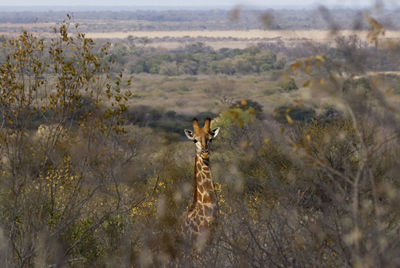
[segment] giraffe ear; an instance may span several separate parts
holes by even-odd
[[[218,134],[220,130],[220,127],[216,128],[211,131],[212,138],[215,138]]]
[[[184,128],[184,132],[186,136],[189,140],[194,140],[193,132],[191,130],[185,129]]]

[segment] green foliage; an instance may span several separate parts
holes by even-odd
[[[290,78],[289,81],[281,85],[282,89],[283,89],[287,92],[294,91],[292,90],[297,90],[298,88],[296,84],[294,79],[292,78]]]
[[[221,127],[226,130],[225,134],[223,135],[228,135],[229,131],[233,126],[237,126],[242,127],[251,123],[252,122],[254,122],[256,118],[257,112],[254,108],[250,107],[248,108],[233,108],[226,111],[221,114],[220,115],[216,120],[215,118],[215,125]]]
[[[121,67],[125,67],[131,73],[156,73],[171,76],[186,74],[190,75],[219,73],[231,75],[236,73],[240,73],[244,74],[265,72],[275,69],[283,69],[285,65],[281,62],[277,63],[276,55],[270,50],[257,47],[251,47],[244,49],[223,49],[216,51],[200,42],[186,45],[182,50],[169,52],[168,50],[159,48],[158,49],[141,47],[143,48],[132,47],[128,44],[123,43],[119,43],[112,48],[109,58],[117,62]]]

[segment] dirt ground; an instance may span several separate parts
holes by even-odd
[[[206,30],[202,31],[146,31],[124,32],[87,32],[85,36],[95,39],[123,39],[129,37],[146,37],[151,39],[156,38],[187,38],[209,38],[204,43],[216,49],[224,47],[233,48],[244,48],[259,42],[273,42],[282,41],[289,45],[304,41],[312,41],[322,43],[327,43],[331,42],[338,36],[347,36],[357,34],[362,40],[367,41],[368,31],[355,31],[345,30],[334,33],[326,30],[311,30],[283,31],[261,30],[233,31],[215,31]],[[53,24],[49,23],[45,24],[18,24],[0,23],[0,35],[11,36],[17,36],[21,31],[15,31],[16,27],[28,30],[44,38],[52,36],[50,29]],[[164,47],[168,49],[176,48],[183,45],[181,40],[172,41],[160,41],[152,42],[147,46],[160,47]],[[386,31],[384,36],[379,37],[385,41],[400,41],[400,31]],[[36,29],[43,29],[43,27],[48,27],[50,32],[36,31]]]

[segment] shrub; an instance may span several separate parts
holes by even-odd
[[[294,79],[292,78],[290,78],[289,81],[281,85],[282,88],[287,92],[294,91],[292,90],[297,90],[298,88],[296,84]]]
[[[302,106],[294,106],[284,105],[276,108],[275,111],[274,116],[276,120],[282,123],[287,123],[287,122],[291,123],[290,120],[296,121],[297,122],[308,123],[312,121],[316,114],[314,109]]]
[[[230,108],[241,108],[243,109],[252,108],[259,113],[260,113],[263,111],[262,106],[257,102],[252,100],[246,99],[241,99],[243,100],[239,100],[232,104]]]

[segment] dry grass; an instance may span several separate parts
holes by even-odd
[[[230,87],[229,97],[232,102],[245,98],[256,101],[262,105],[264,111],[268,114],[272,114],[274,109],[278,106],[299,101],[306,105],[316,107],[334,103],[333,99],[320,92],[307,87],[302,86],[307,78],[300,75],[294,77],[300,90],[286,92],[280,87],[281,83],[281,79],[272,82],[269,76],[266,72],[265,74],[255,75],[226,76],[222,75],[205,75],[189,76],[185,75],[168,77],[160,75],[136,74],[131,88],[135,95],[129,101],[129,106],[143,105],[155,108],[159,108],[166,111],[173,110],[180,114],[195,115],[201,112],[207,111],[218,113],[230,106],[229,103],[225,103],[220,100],[223,98],[221,91],[213,91],[216,85],[220,88]],[[379,78],[379,89],[383,92],[392,87],[396,89],[388,99],[389,105],[398,105],[400,102],[400,93],[397,86],[400,76],[396,75],[389,79]],[[320,96],[316,99],[316,94]],[[374,75],[372,73],[367,76]]]
[[[267,113],[271,113],[276,106],[292,101],[305,89],[300,89],[299,92],[285,93],[280,87],[280,81],[271,81],[267,74],[234,76],[215,75],[179,76],[168,77],[160,75],[137,74],[131,88],[135,95],[129,102],[129,106],[144,105],[156,108],[161,108],[165,110],[173,110],[181,114],[195,115],[201,112],[208,111],[218,113],[230,106],[229,101],[234,102],[243,98],[250,99],[259,102]],[[224,102],[223,90],[212,90],[217,86],[220,88],[226,88],[229,93],[229,98],[228,102]]]

